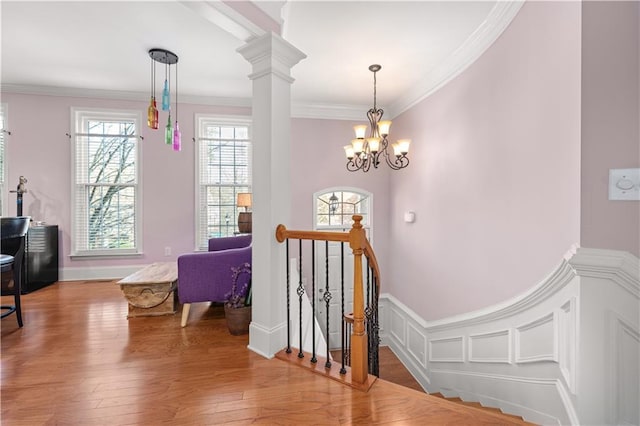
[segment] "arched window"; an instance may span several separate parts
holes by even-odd
[[[362,224],[366,228],[371,228],[371,222],[372,198],[371,193],[355,188],[336,187],[326,189],[314,194],[315,229],[350,229],[353,223],[352,216],[356,214],[363,216]]]

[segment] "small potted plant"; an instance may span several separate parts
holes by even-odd
[[[249,325],[251,321],[251,265],[247,262],[238,267],[231,268],[232,272],[232,287],[230,292],[225,295],[226,300],[224,306],[225,316],[229,330],[232,335],[238,335],[247,334],[249,330]],[[242,274],[248,274],[249,278],[243,285],[237,285]]]

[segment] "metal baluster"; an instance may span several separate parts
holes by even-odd
[[[327,346],[327,350],[325,368],[331,368],[330,353],[329,349],[330,333],[330,301],[332,297],[331,293],[329,289],[329,242],[328,239],[325,243],[325,271],[326,279],[325,292],[323,296],[324,300],[326,304],[326,328]]]
[[[316,261],[315,250],[315,241],[310,239],[312,247],[312,288],[312,314],[311,318],[312,338],[312,354],[311,363],[317,363],[316,352],[315,322],[316,314],[315,299],[316,301],[316,288],[315,286],[316,282],[315,265]]]
[[[303,341],[302,334],[303,336],[302,323],[302,297],[304,294],[304,288],[302,282],[302,241],[300,238],[299,243],[299,284],[297,289],[297,293],[299,298],[299,349],[298,358],[304,358],[303,347]]]
[[[341,365],[340,374],[346,374],[345,363],[347,343],[346,341],[345,324],[344,313],[345,315],[345,306],[344,299],[345,301],[344,286],[344,242],[341,242],[341,312],[342,334],[341,338],[342,342],[342,360]]]
[[[286,258],[285,262],[286,266],[286,292],[287,314],[287,346],[286,353],[291,353],[291,346],[290,342],[291,336],[290,310],[290,276],[289,253],[289,239],[287,238],[285,242],[286,252]]]
[[[377,303],[379,295],[376,277],[374,275],[373,279],[373,283],[374,299],[376,302],[374,305],[373,317],[374,355],[373,364],[374,368],[373,373],[374,375],[379,377],[379,346],[380,342],[379,337],[378,307]]]
[[[371,307],[371,280],[370,273],[371,269],[369,259],[366,255],[366,293],[365,304],[366,302],[365,311],[365,321],[367,334],[368,354],[368,371],[371,375],[372,369],[372,353],[371,316],[372,312]]]

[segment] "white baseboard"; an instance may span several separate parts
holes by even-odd
[[[127,266],[93,267],[65,267],[60,269],[59,281],[70,281],[93,280],[108,280],[121,279],[149,265],[129,265]]]
[[[286,347],[286,322],[272,328],[268,328],[261,325],[254,321],[252,321],[249,328],[249,343],[248,348],[254,352],[266,358],[271,359],[281,350]]]

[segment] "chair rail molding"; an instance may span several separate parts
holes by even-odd
[[[640,375],[637,363],[640,355],[640,260],[629,252],[573,246],[545,278],[523,294],[501,303],[475,311],[431,321],[424,320],[390,293],[380,295],[381,337],[428,393],[436,392],[498,408],[507,413],[519,415],[528,421],[541,424],[640,424],[638,409]]]

